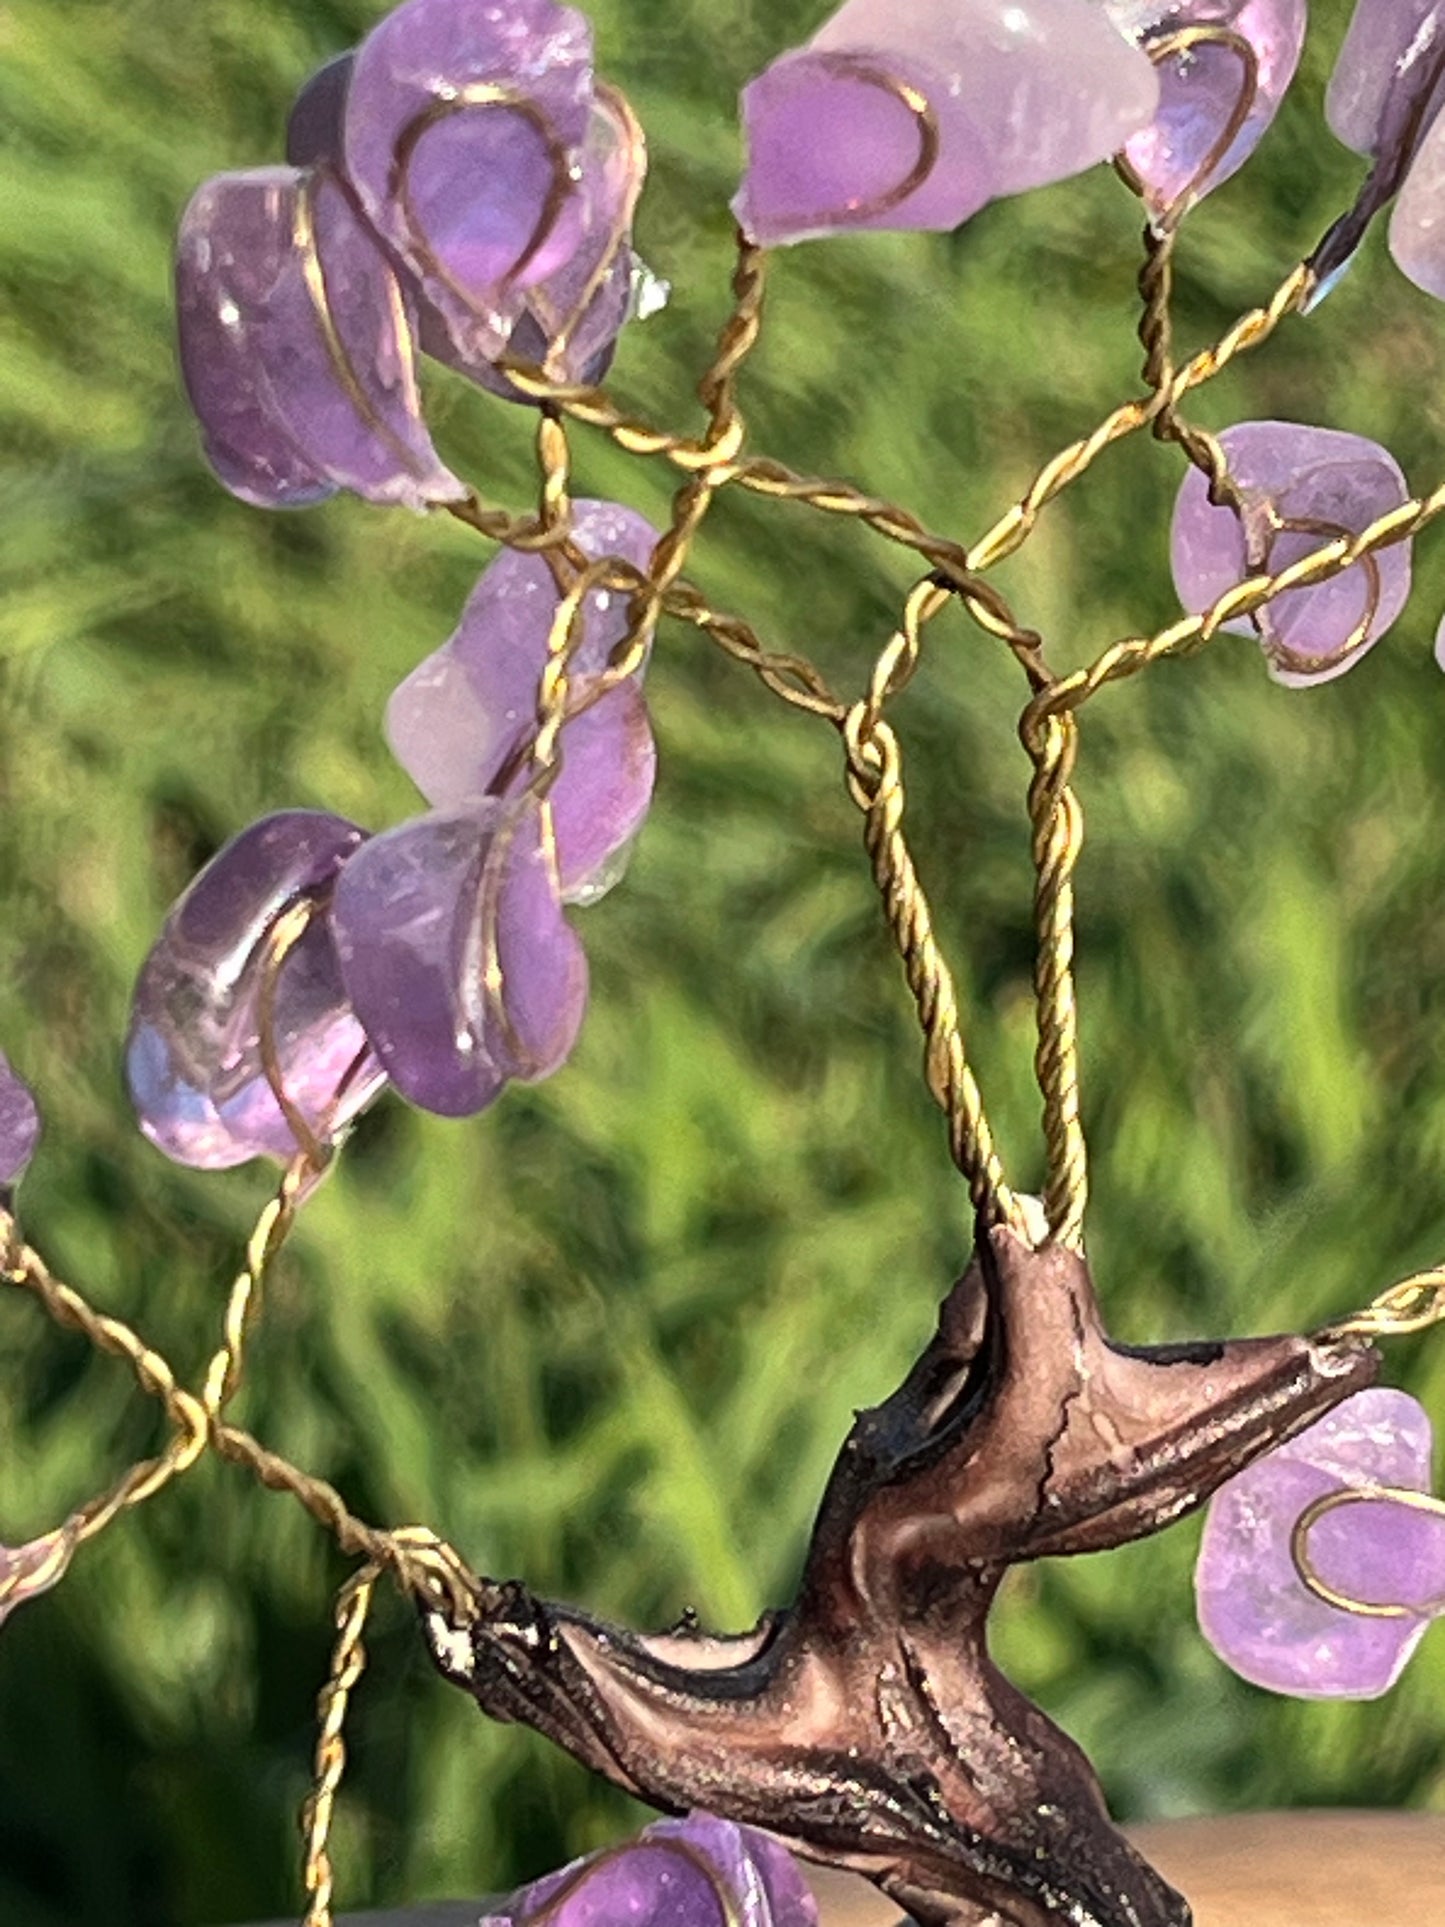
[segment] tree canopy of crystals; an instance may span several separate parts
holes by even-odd
[[[1420,673],[1420,603],[1437,597],[1423,538],[1445,492],[1421,493],[1430,410],[1390,414],[1387,389],[1322,347],[1321,373],[1195,394],[1301,328],[1390,205],[1416,357],[1444,288],[1437,238],[1442,50],[1435,6],[1363,0],[1341,39],[1302,0],[851,0],[823,21],[684,3],[691,78],[684,111],[660,98],[635,22],[548,0],[407,0],[297,59],[309,15],[228,91],[169,86],[165,149],[99,171],[77,206],[164,202],[177,216],[179,367],[210,472],[253,518],[186,472],[210,546],[184,568],[161,534],[172,496],[65,467],[67,514],[125,497],[110,534],[158,596],[139,648],[38,683],[80,815],[111,749],[111,704],[205,634],[205,693],[136,734],[171,746],[152,763],[145,835],[121,814],[45,888],[61,932],[124,898],[135,912],[113,950],[138,968],[125,1047],[127,1084],[153,1183],[170,1187],[151,1227],[165,1263],[101,1229],[135,1155],[59,1075],[34,1173],[39,1113],[0,1057],[0,1257],[10,1303],[87,1342],[159,1409],[144,1441],[105,1416],[84,1463],[137,1454],[89,1499],[79,1451],[15,1502],[0,1478],[0,1661],[62,1621],[22,1607],[91,1564],[90,1542],[144,1507],[142,1531],[187,1518],[187,1575],[173,1593],[122,1569],[105,1576],[107,1639],[147,1655],[145,1692],[105,1696],[157,1732],[196,1717],[287,1727],[267,1702],[240,1707],[244,1653],[267,1644],[207,1574],[244,1541],[183,1475],[220,1458],[298,1505],[336,1541],[347,1574],[304,1817],[308,1927],[327,1927],[354,1822],[329,1837],[380,1589],[414,1604],[431,1658],[491,1719],[531,1726],[627,1794],[684,1814],[494,1902],[493,1921],[813,1927],[806,1886],[779,1842],[860,1869],[933,1924],[1184,1927],[1185,1905],[1110,1822],[1094,1767],[993,1665],[990,1640],[1013,1662],[1050,1589],[1077,1610],[1091,1582],[1055,1577],[1001,1594],[1013,1567],[1151,1535],[1215,1496],[1196,1582],[1204,1636],[1244,1678],[1288,1695],[1368,1700],[1438,1652],[1445,1532],[1425,1408],[1379,1387],[1376,1341],[1445,1316],[1445,1275],[1380,1285],[1381,1250],[1429,1240],[1424,1132],[1371,1245],[1270,1315],[1248,1254],[1262,1225],[1282,1249],[1274,1174],[1384,1132],[1385,1102],[1352,1103],[1371,1049],[1401,1078],[1429,1082],[1397,1008],[1429,1000],[1429,937],[1414,943],[1409,993],[1359,1047],[1345,1037],[1344,951],[1302,878],[1337,851],[1342,897],[1392,849],[1394,815],[1345,783],[1383,678]],[[909,1217],[947,1244],[958,1275],[917,1358],[878,1313],[879,1279],[900,1277],[901,1192],[871,1205],[874,1171],[896,1165],[908,1102],[863,1102],[846,1012],[869,1008],[877,986],[837,946],[818,945],[808,905],[832,897],[838,809],[859,817],[961,1186],[911,1174]],[[1161,895],[1190,919],[1181,1022],[1141,1024],[1152,979],[1081,1097],[1074,884],[1095,705],[1144,672],[1181,723],[1119,730],[1112,776],[1150,860],[1188,842],[1173,888],[1103,861],[1083,896],[1127,897],[1114,970]],[[84,274],[55,270],[73,220],[21,218],[29,282],[66,291],[68,397],[132,477],[136,426],[149,412],[186,461],[170,386],[117,399],[129,362],[105,333],[117,276],[153,287],[145,254],[98,235]],[[1192,920],[1234,847],[1241,751],[1187,819],[1205,721],[1266,753],[1251,809],[1281,825],[1231,890],[1223,969],[1202,964]],[[280,1167],[221,1307],[213,1223],[255,1172],[210,1188],[162,1163]],[[1053,499],[1127,462],[1123,441],[1163,445],[1151,486],[1093,539]],[[667,1633],[635,1633],[486,1571],[546,1568],[539,1521],[575,1521],[553,1565]],[[1092,302],[1121,329],[1136,230],[1143,374],[1095,410]],[[141,618],[92,587],[68,544],[14,601],[15,622],[108,606],[117,637]],[[984,786],[1002,769],[982,721],[1029,762],[1024,888],[1005,866]],[[313,1252],[272,1286],[284,1246],[353,1133],[331,1199],[307,1223],[359,1227],[328,1296]],[[1075,582],[1095,567],[1131,589],[1172,559],[1176,608],[1152,635]],[[63,1027],[117,1000],[87,996],[56,941],[15,968]],[[1280,1107],[1256,1157],[1229,1156],[1217,1088],[1237,1055],[1255,1103]],[[814,810],[764,699],[841,758],[843,796]],[[1134,1226],[1098,1289],[1083,1258],[1094,1192],[1130,1192]],[[77,83],[46,167],[68,172],[117,119]],[[94,1209],[71,1233],[54,1200],[79,1120],[95,1132]],[[1302,829],[1282,806],[1335,717],[1333,808]],[[1233,1783],[1230,1749],[1165,1693],[1132,1718],[1143,1756],[1166,1716]],[[6,773],[5,837],[22,842],[32,762],[55,771],[44,727]],[[83,1716],[75,1695],[6,1723],[27,1758]],[[914,574],[899,610],[877,614],[891,579],[846,555],[888,539]],[[1314,1335],[1175,1343],[1193,1325],[1334,1324]],[[1255,166],[1294,153],[1290,206],[1251,214]],[[1113,1715],[1066,1706],[1128,1799]],[[1235,976],[1251,988],[1209,1034],[1207,1078],[1177,1059]],[[521,1878],[523,1847],[477,1832],[477,1884]],[[688,664],[694,643],[751,672],[760,709]],[[23,1389],[51,1432],[82,1381],[68,1360],[55,1385]],[[1324,237],[1274,288],[1260,236]],[[1294,1037],[1325,1036],[1332,1071],[1300,1097]],[[751,774],[768,860],[751,867],[734,833]],[[856,1412],[801,1563],[791,1535]],[[700,412],[671,428],[670,356],[695,376]],[[684,290],[650,339],[636,328],[664,289],[633,243]],[[554,1862],[603,1837],[595,1812],[548,1838]],[[1255,304],[1196,353],[1216,292]],[[716,269],[729,195],[738,226],[730,309]],[[438,1804],[457,1797],[430,1738],[414,1754]],[[1038,1100],[1019,1089],[1014,1031],[1029,1027]],[[221,800],[202,810],[181,770],[210,763]],[[832,1297],[790,1306],[793,1280],[827,1269]],[[702,1448],[693,1409],[715,1399],[722,1453]],[[902,369],[927,371],[933,404],[915,421]],[[260,753],[241,756],[246,703],[266,705]],[[1180,697],[1156,667],[1208,652]],[[764,1123],[758,1092],[787,1087],[787,1126]],[[797,468],[780,454],[784,430],[822,438]],[[634,75],[658,146],[609,74]],[[401,1796],[363,1747],[356,1783]],[[972,622],[967,653],[935,641],[934,624]],[[287,1614],[308,1556],[285,1539]],[[829,1110],[825,1154],[805,1149],[809,1110]],[[1193,1668],[1222,1704],[1230,1689],[1201,1648]],[[1025,1119],[1042,1104],[1042,1155],[1021,1154]],[[705,1278],[686,1254],[706,1195]],[[13,1028],[27,1075],[56,1060]],[[0,1763],[0,1812],[30,1813]],[[83,1293],[39,1254],[93,1270]]]

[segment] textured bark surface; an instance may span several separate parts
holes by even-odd
[[[986,1617],[1007,1567],[1043,1556],[1104,1549],[1151,1533],[1198,1506],[1227,1478],[1376,1377],[1378,1355],[1358,1339],[1325,1344],[1294,1336],[1133,1350],[1109,1342],[1084,1260],[1060,1247],[1032,1250],[1004,1229],[981,1234],[974,1261],[944,1302],[936,1335],[892,1398],[857,1417],[823,1497],[797,1602],[741,1637],[717,1637],[690,1626],[647,1638],[535,1598],[520,1584],[485,1585],[471,1626],[426,1621],[436,1663],[492,1717],[529,1724],[618,1785],[669,1812],[700,1808],[773,1831],[806,1857],[865,1874],[921,1922],[987,1927],[1188,1927],[1190,1908],[1111,1823],[1094,1772],[1079,1748],[995,1669],[986,1650]]]

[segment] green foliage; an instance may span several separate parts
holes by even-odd
[[[787,1592],[820,1484],[852,1410],[891,1388],[969,1247],[968,1209],[918,1074],[919,1042],[868,879],[836,742],[689,633],[666,632],[650,680],[664,760],[660,799],[627,884],[585,918],[594,1006],[574,1064],[470,1126],[425,1119],[388,1100],[364,1125],[277,1274],[242,1407],[245,1422],[383,1520],[432,1522],[486,1569],[650,1623],[692,1606],[731,1626]],[[0,1038],[43,1095],[49,1135],[28,1189],[29,1227],[58,1270],[199,1374],[265,1173],[203,1178],[169,1168],[135,1136],[116,1070],[129,986],[167,903],[218,842],[267,809],[327,805],[378,826],[416,807],[377,727],[386,691],[447,633],[486,552],[462,530],[344,503],[286,518],[235,505],[204,473],[173,370],[167,252],[178,209],[200,176],[274,157],[290,87],[375,17],[359,0],[148,0],[144,8],[17,0],[0,11],[0,503]],[[1435,818],[1445,786],[1445,694],[1428,654],[1445,568],[1427,537],[1408,616],[1349,681],[1301,695],[1270,686],[1253,645],[1237,640],[1106,694],[1087,716],[1081,789],[1090,833],[1079,883],[1092,1255],[1118,1331],[1135,1339],[1309,1326],[1441,1252],[1445,1155],[1445,876]],[[60,1593],[16,1617],[0,1646],[0,1916],[12,1927],[178,1927],[279,1913],[296,1902],[293,1814],[305,1784],[338,1562],[292,1505],[209,1465],[86,1550]],[[775,262],[767,337],[743,383],[755,444],[809,471],[852,475],[960,537],[978,533],[1048,455],[1132,389],[1136,209],[1105,174],[987,210],[954,239],[870,236],[805,247]],[[1313,1707],[1274,1701],[1226,1676],[1192,1629],[1190,1525],[1121,1554],[1018,1574],[997,1621],[1001,1658],[1094,1752],[1117,1806],[1135,1816],[1305,1801],[1445,1803],[1445,1634],[1429,1639],[1400,1691],[1379,1706]],[[378,1615],[339,1826],[344,1899],[356,1903],[498,1887],[614,1833],[619,1804],[528,1735],[486,1726],[430,1673],[404,1610]],[[1017,1181],[1038,1180],[1019,676],[1003,651],[948,612],[900,708],[918,856],[961,980],[969,1037]],[[680,425],[727,300],[737,85],[815,17],[795,0],[598,0],[606,67],[632,91],[653,143],[640,240],[675,299],[623,345],[614,390]],[[1207,423],[1271,413],[1326,421],[1389,441],[1420,488],[1445,473],[1440,312],[1393,274],[1378,240],[1338,295],[1198,402]],[[906,557],[811,510],[723,498],[695,559],[705,590],[857,689],[913,574]],[[1052,511],[1006,583],[1064,663],[1171,618],[1165,542],[1178,458],[1132,443]],[[27,1302],[0,1302],[0,1532],[39,1531],[158,1440],[158,1412]],[[1180,277],[1180,338],[1210,339],[1318,237],[1359,172],[1319,123],[1321,88],[1345,12],[1321,6],[1306,74],[1257,162],[1190,223]],[[496,500],[528,498],[528,417],[441,378],[432,392],[444,452]],[[578,433],[577,487],[662,513],[674,478]],[[1445,1347],[1398,1350],[1390,1369],[1445,1413]]]

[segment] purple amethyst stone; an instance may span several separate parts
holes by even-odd
[[[166,1154],[182,1164],[225,1169],[261,1154],[289,1158],[299,1146],[266,1076],[262,1036],[268,937],[283,914],[299,903],[312,902],[318,911],[279,968],[272,1012],[273,1040],[285,1094],[319,1138],[335,1133],[377,1093],[384,1079],[347,1004],[325,911],[326,900],[343,863],[365,840],[364,831],[336,816],[297,810],[268,817],[240,834],[211,861],[176,904],[137,981],[126,1053],[126,1076],[142,1130]]]
[[[1376,442],[1341,431],[1277,420],[1240,423],[1219,433],[1230,472],[1243,497],[1243,512],[1209,503],[1206,477],[1192,469],[1180,490],[1172,529],[1172,564],[1177,591],[1186,610],[1202,613],[1235,584],[1258,571],[1278,572],[1343,534],[1356,534],[1409,498],[1404,476],[1390,453]],[[1410,542],[1406,539],[1375,552],[1378,585],[1363,561],[1318,584],[1285,591],[1260,611],[1256,623],[1244,617],[1222,625],[1232,633],[1259,635],[1275,679],[1292,687],[1327,681],[1349,669],[1398,617],[1408,599],[1411,577]],[[1362,643],[1343,653],[1368,611],[1369,619]]]
[[[34,1154],[40,1137],[40,1120],[38,1108],[29,1088],[14,1071],[4,1054],[0,1051],[0,1194],[9,1190],[19,1183]]]
[[[1374,1698],[1391,1688],[1429,1624],[1430,1615],[1445,1610],[1445,1516],[1382,1500],[1344,1506],[1322,1515],[1308,1535],[1308,1556],[1319,1578],[1342,1596],[1368,1604],[1407,1607],[1405,1617],[1369,1617],[1328,1604],[1304,1585],[1291,1555],[1294,1527],[1308,1506],[1329,1492],[1389,1486],[1422,1493],[1430,1490],[1432,1445],[1430,1421],[1419,1403],[1400,1391],[1376,1388],[1357,1394],[1298,1437],[1262,1458],[1220,1490],[1209,1509],[1195,1578],[1201,1630],[1226,1664],[1256,1685],[1300,1697]]]
[[[684,1820],[666,1819],[652,1824],[631,1842],[588,1856],[519,1890],[478,1927],[528,1927],[545,1919],[548,1927],[817,1927],[817,1907],[795,1861],[780,1844],[761,1832],[696,1812]]]
[[[429,802],[440,811],[459,811],[513,791],[530,774],[526,753],[536,730],[538,689],[560,594],[544,557],[506,550],[483,573],[453,636],[398,687],[387,710],[387,733],[394,752]],[[550,792],[561,890],[565,900],[595,899],[599,876],[636,834],[651,800],[656,750],[641,693],[641,672],[573,716],[560,732],[561,768]],[[581,500],[573,504],[573,539],[590,560],[614,555],[642,570],[658,537],[650,523],[630,509],[605,502]],[[586,598],[581,639],[571,663],[572,701],[581,705],[628,629],[630,597],[600,588]]]

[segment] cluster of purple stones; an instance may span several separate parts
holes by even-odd
[[[389,741],[429,808],[379,835],[315,809],[274,814],[228,843],[173,908],[138,982],[125,1061],[143,1131],[173,1159],[213,1169],[331,1139],[388,1083],[417,1105],[449,1116],[479,1112],[512,1080],[545,1077],[569,1054],[586,1004],[586,960],[566,915],[614,883],[651,799],[655,756],[638,667],[608,674],[632,627],[628,592],[594,587],[565,643],[568,694],[554,758],[537,757],[541,695],[564,591],[543,556],[506,553],[484,573],[454,635],[397,689],[386,717]],[[596,381],[648,285],[630,243],[646,148],[626,101],[595,77],[588,21],[552,0],[407,0],[303,88],[289,120],[286,164],[220,176],[198,190],[181,223],[176,275],[182,368],[213,470],[232,493],[266,508],[305,506],[339,490],[422,510],[467,496],[431,446],[416,375],[419,350],[512,400],[508,369],[524,362],[554,382]],[[746,237],[768,247],[854,229],[954,229],[985,204],[1117,158],[1161,232],[1241,166],[1270,125],[1299,63],[1305,0],[847,0],[804,47],[785,54],[742,90],[748,160],[734,207]],[[1366,1392],[1223,1490],[1207,1524],[1197,1588],[1204,1631],[1231,1666],[1276,1691],[1361,1696],[1386,1690],[1445,1598],[1445,1523],[1389,1494],[1429,1492],[1430,1430],[1421,1408],[1398,1392]],[[1173,566],[1181,601],[1201,613],[1247,575],[1278,571],[1336,536],[1359,534],[1409,495],[1394,459],[1364,437],[1309,425],[1256,420],[1223,432],[1233,500],[1190,473],[1174,513]],[[1321,291],[1347,263],[1373,215],[1394,198],[1389,245],[1419,287],[1445,297],[1445,0],[1359,0],[1327,98],[1330,128],[1372,162],[1365,188],[1316,254]],[[697,1815],[521,1891],[495,1922],[683,1919],[687,1926],[814,1927],[813,1905],[788,1856],[764,1837]],[[1281,682],[1318,683],[1349,667],[1401,612],[1410,586],[1409,544],[1401,542],[1244,620]],[[574,549],[645,573],[658,535],[638,514],[603,501],[570,507]],[[0,1056],[0,1203],[8,1204],[39,1134],[34,1101]],[[0,1554],[0,1614],[58,1579],[72,1550],[64,1531]],[[1306,1582],[1293,1541],[1305,1507],[1334,1490],[1361,1500],[1320,1517],[1308,1540],[1312,1572],[1340,1598],[1404,1609],[1387,1618],[1346,1610]]]

